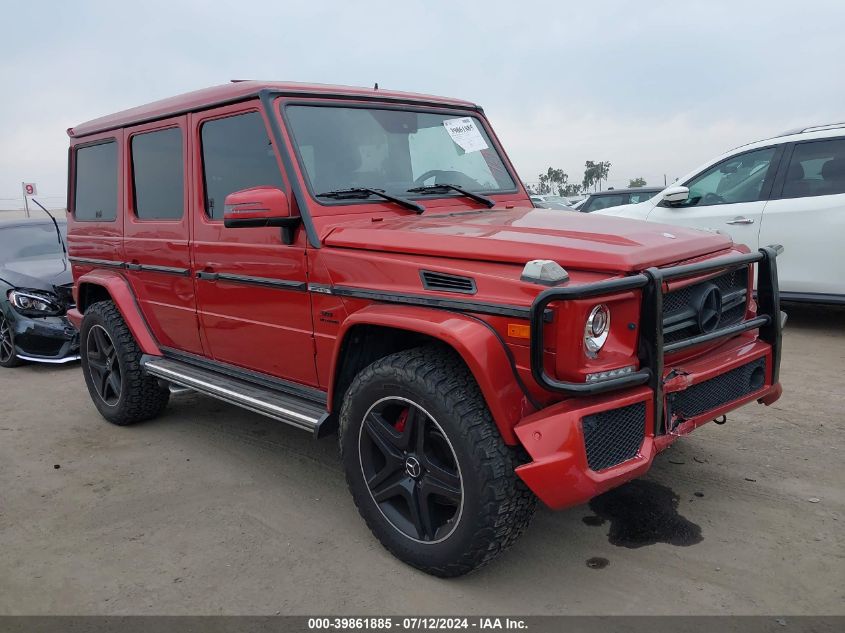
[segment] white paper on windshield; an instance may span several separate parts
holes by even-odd
[[[472,118],[467,117],[444,120],[443,124],[453,141],[457,144],[467,153],[488,149],[488,146]]]

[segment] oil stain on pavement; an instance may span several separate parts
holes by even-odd
[[[595,516],[587,516],[582,519],[585,524],[598,527],[609,520],[610,526],[608,538],[611,544],[629,548],[635,548],[658,543],[665,543],[678,546],[689,546],[702,542],[701,527],[678,514],[679,496],[666,486],[647,480],[635,480],[595,498],[588,503]]]

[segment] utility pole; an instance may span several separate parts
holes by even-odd
[[[664,174],[664,189],[667,185],[667,177],[665,173]]]

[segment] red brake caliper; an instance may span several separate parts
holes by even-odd
[[[406,422],[409,412],[409,408],[405,408],[400,414],[394,424],[394,428],[400,433],[404,432]]]

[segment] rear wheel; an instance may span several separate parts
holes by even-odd
[[[16,355],[11,324],[3,313],[0,311],[0,366],[10,368],[18,366],[23,363]]]
[[[513,472],[519,461],[515,450],[504,444],[474,379],[460,358],[449,349],[432,346],[400,352],[377,361],[358,374],[346,394],[340,415],[340,444],[347,480],[358,510],[376,537],[391,553],[410,565],[438,576],[458,576],[483,566],[512,544],[527,527],[536,506],[536,498]]]
[[[93,304],[85,313],[80,333],[81,353],[83,373],[91,397],[98,410],[105,419],[117,425],[126,425],[157,417],[165,407],[169,398],[169,391],[161,386],[157,380],[143,372],[140,362],[141,352],[115,304],[109,300]]]

